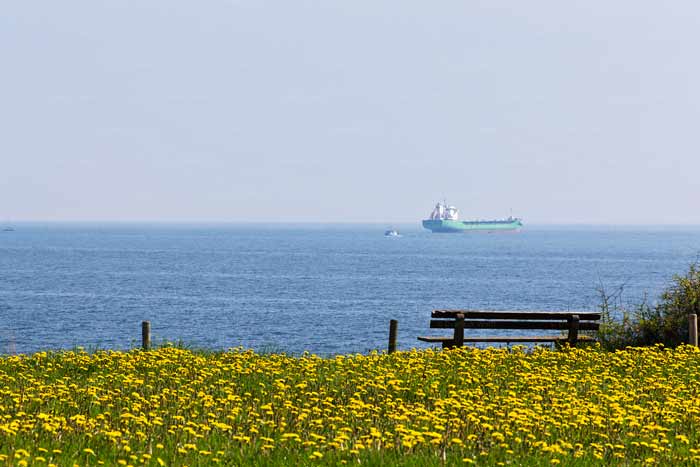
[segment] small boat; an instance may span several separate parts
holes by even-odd
[[[4,227],[2,230],[5,232],[11,232],[15,230],[13,227],[11,227],[7,226],[9,227]]]
[[[401,235],[398,231],[392,228],[387,230],[386,230],[384,234],[387,237],[400,237]]]

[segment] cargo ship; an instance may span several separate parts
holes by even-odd
[[[510,216],[504,219],[463,221],[459,220],[459,213],[456,207],[447,205],[446,203],[437,203],[429,218],[422,221],[423,227],[435,233],[449,233],[484,232],[518,231],[523,227],[522,219]]]

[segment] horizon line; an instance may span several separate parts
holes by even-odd
[[[30,219],[0,222],[1,225],[38,224],[122,224],[187,225],[255,225],[266,224],[274,226],[295,225],[379,225],[383,226],[400,225],[415,225],[422,228],[421,221],[398,221],[390,222],[370,220],[344,221],[291,220],[287,221],[241,220],[200,220],[184,219],[178,220],[160,219]],[[590,221],[576,221],[574,222],[540,222],[524,223],[524,229],[528,226],[600,226],[623,227],[700,227],[700,222],[694,223],[676,223],[672,222],[652,223],[640,223],[636,222],[618,223]]]

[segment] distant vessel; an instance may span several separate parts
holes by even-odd
[[[522,219],[510,216],[506,219],[463,221],[459,220],[458,209],[445,203],[437,203],[429,218],[422,221],[423,227],[435,233],[459,233],[477,231],[487,232],[508,231],[517,231],[523,226]]]
[[[10,232],[15,230],[14,228],[10,226],[7,226],[2,229],[2,230],[6,232]]]
[[[384,234],[387,237],[400,237],[401,235],[398,231],[392,228],[386,230]]]

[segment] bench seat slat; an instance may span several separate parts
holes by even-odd
[[[569,323],[565,321],[493,321],[471,320],[464,320],[464,329],[494,329],[549,330],[569,330]],[[430,324],[430,328],[437,329],[454,329],[456,320],[431,320]],[[599,330],[599,323],[589,322],[579,322],[578,330]]]
[[[465,337],[464,342],[474,343],[479,342],[493,342],[500,343],[523,342],[553,342],[566,341],[568,337],[564,336],[487,336],[483,337]],[[454,338],[443,336],[419,336],[418,340],[431,343],[436,343],[451,342]],[[594,337],[588,336],[578,336],[578,341],[595,341]]]
[[[493,311],[487,310],[483,311],[477,310],[434,310],[431,314],[431,318],[449,318],[454,319],[459,312],[464,315],[465,319],[490,319],[499,320],[504,319],[516,320],[520,319],[529,320],[567,320],[573,315],[578,315],[580,321],[597,321],[601,319],[601,314],[597,312],[551,312],[529,311]]]

